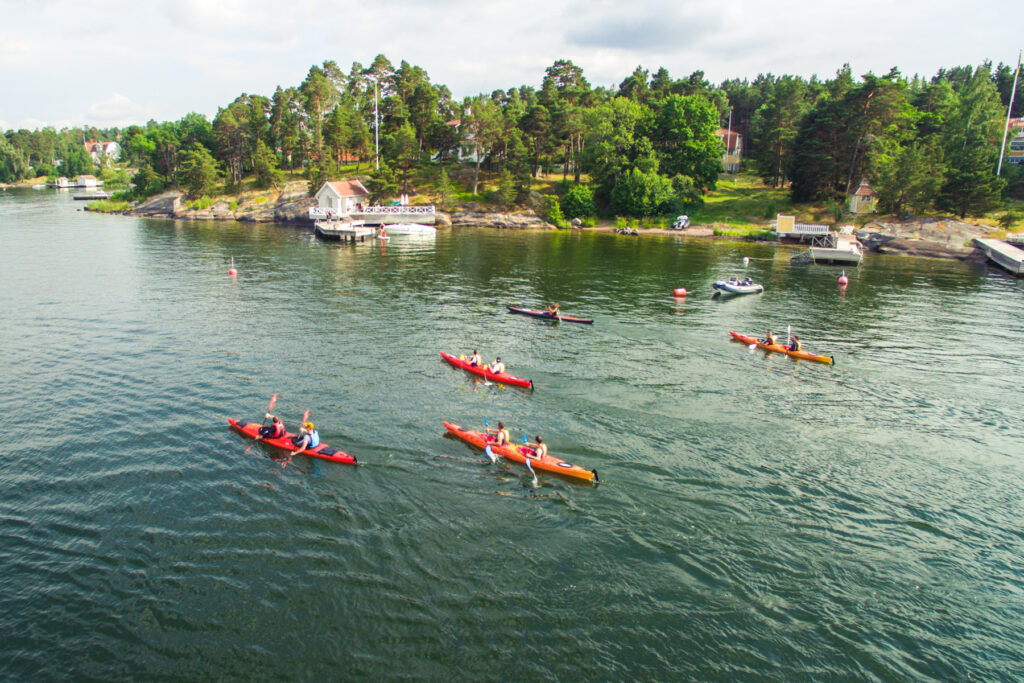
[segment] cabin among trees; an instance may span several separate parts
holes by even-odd
[[[874,212],[877,206],[878,196],[874,189],[872,189],[866,178],[862,179],[858,187],[850,194],[849,201],[849,211],[854,214],[865,214]]]
[[[324,183],[315,195],[319,207],[326,210],[332,215],[344,215],[358,211],[361,205],[366,205],[369,200],[369,191],[357,180],[343,180],[339,181],[328,181]]]

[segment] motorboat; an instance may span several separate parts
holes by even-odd
[[[749,278],[745,280],[732,279],[725,281],[716,281],[711,285],[715,291],[715,295],[723,293],[730,294],[753,294],[763,292],[764,288],[762,284],[753,282]]]

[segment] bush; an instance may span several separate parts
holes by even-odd
[[[569,226],[563,215],[558,198],[552,194],[545,197],[541,210],[541,217],[546,221],[554,225],[559,228],[565,228]]]
[[[776,217],[778,213],[776,203],[775,201],[771,201],[766,205],[763,217],[766,219],[771,219]]]
[[[210,207],[215,203],[213,199],[207,196],[203,196],[193,201],[188,204],[189,208],[197,210],[202,210]]]
[[[560,202],[562,213],[566,216],[574,218],[582,218],[590,216],[595,216],[597,212],[594,200],[593,192],[590,187],[584,184],[575,184],[568,188],[562,197]]]

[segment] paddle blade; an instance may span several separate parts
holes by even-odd
[[[309,413],[310,415],[310,411],[308,408],[304,413],[301,422],[302,426],[303,425],[308,421]]]
[[[493,452],[489,444],[485,446],[485,453],[493,464],[496,463],[496,456]]]
[[[752,351],[756,349],[757,348],[757,344],[755,343],[753,343],[748,346],[748,349]]]
[[[268,410],[267,412],[271,412],[273,409],[275,405],[278,398],[278,394],[275,393],[270,400]]]

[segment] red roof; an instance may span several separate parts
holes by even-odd
[[[346,180],[342,181],[328,181],[326,184],[330,186],[340,197],[347,197],[366,196],[370,194],[363,185],[357,180]]]
[[[721,139],[726,146],[728,153],[733,153],[739,145],[742,136],[737,131],[730,131],[724,128],[721,128],[716,131],[716,135]]]
[[[853,194],[857,196],[868,197],[873,196],[877,196],[877,193],[871,188],[866,179],[863,179],[860,184]]]

